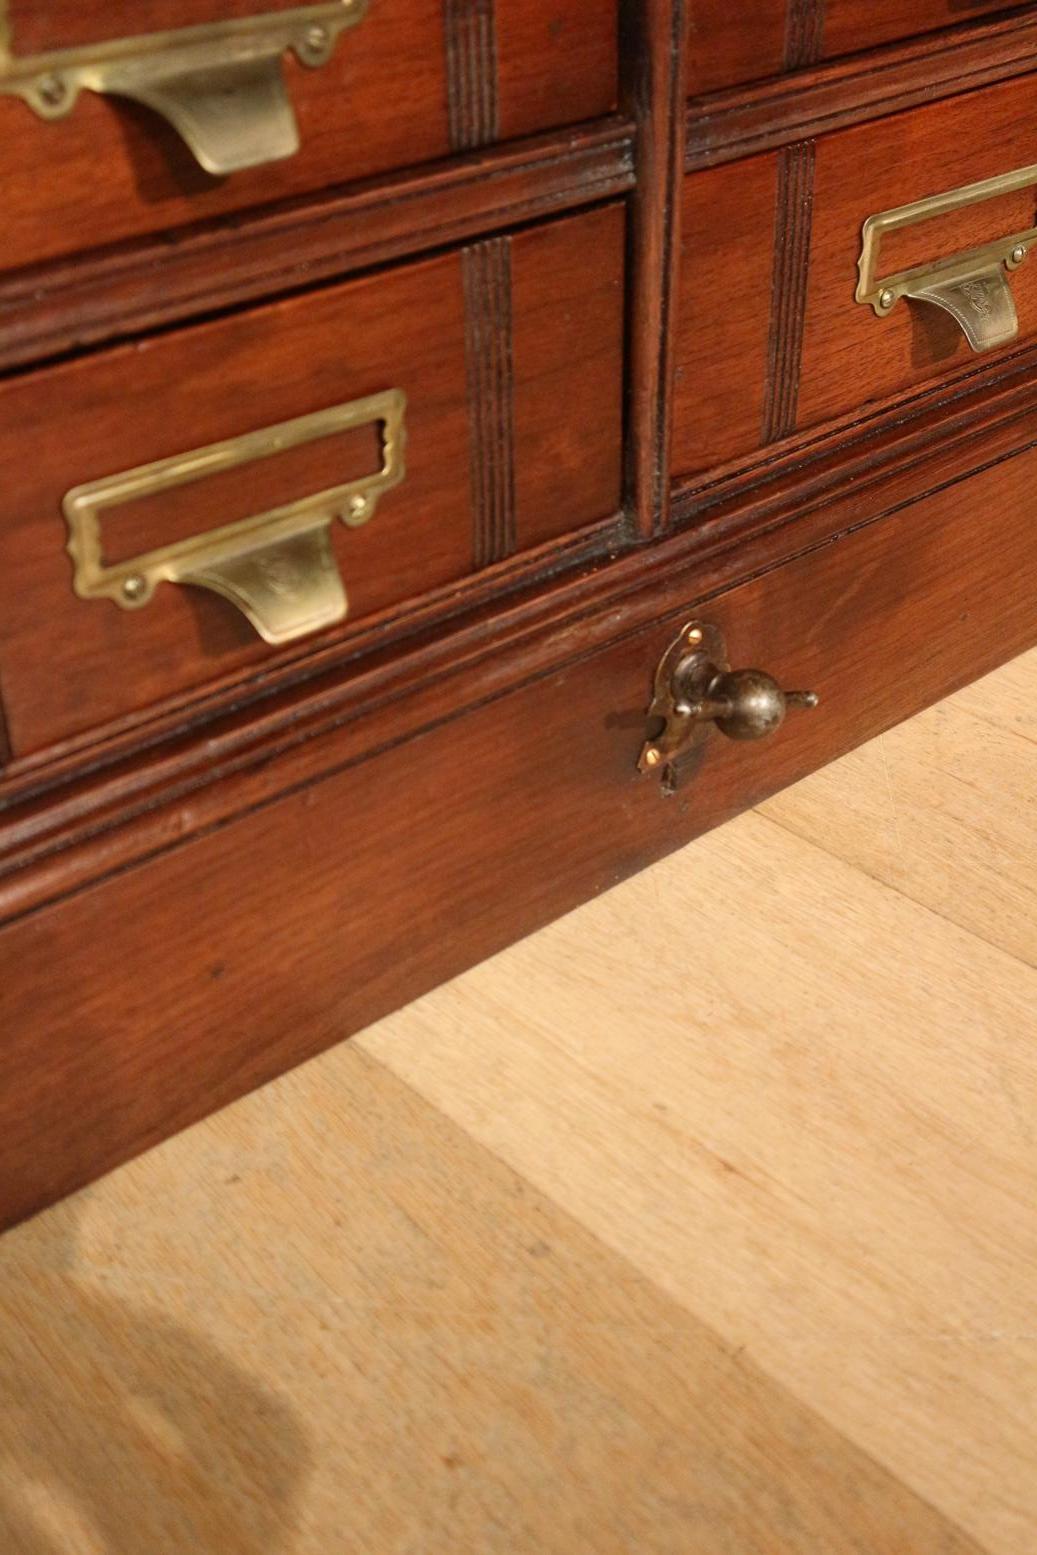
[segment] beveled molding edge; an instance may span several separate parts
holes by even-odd
[[[690,172],[715,166],[916,107],[1037,71],[1037,4],[1021,15],[992,23],[967,23],[955,28],[760,81],[691,98],[687,105],[685,169]]]
[[[206,223],[0,275],[0,371],[15,370],[78,349],[93,348],[146,331],[326,282],[511,226],[558,215],[626,194],[634,185],[634,125],[616,115],[383,175],[273,206],[252,209]]]
[[[528,687],[668,615],[700,609],[719,593],[752,580],[1022,454],[1037,444],[1037,375],[1021,370],[1013,382],[985,383],[949,416],[940,405],[903,426],[896,438],[880,432],[856,445],[851,459],[834,456],[785,472],[784,480],[755,501],[733,498],[696,525],[645,545],[619,547],[470,610],[448,633],[428,631],[358,664],[348,680],[330,656],[306,677],[249,706],[233,707],[185,732],[169,729],[165,741],[66,783],[62,791],[28,796],[0,828],[0,921],[14,921],[111,875],[205,836],[249,812],[455,720],[488,702]]]
[[[239,670],[161,701],[156,708],[133,711],[83,734],[69,737],[36,754],[12,758],[0,774],[0,879],[3,874],[10,815],[26,803],[52,803],[55,790],[106,781],[106,773],[129,759],[149,758],[157,749],[208,728],[222,716],[262,719],[262,707],[313,679],[354,670],[363,678],[370,664],[378,674],[395,653],[406,652],[412,640],[440,639],[455,621],[505,605],[512,594],[533,591],[557,573],[592,565],[605,555],[616,554],[626,545],[627,521],[622,512],[508,557],[465,578],[424,593],[411,608],[387,607],[376,614],[344,624],[325,645],[309,639],[272,649],[244,675]]]
[[[737,503],[740,511],[765,512],[779,497],[784,482],[793,481],[806,492],[818,482],[840,477],[833,472],[857,470],[859,455],[863,455],[868,469],[877,469],[899,459],[903,447],[938,437],[941,441],[967,431],[976,413],[973,407],[1019,393],[1022,386],[1037,373],[1037,343],[1000,353],[995,363],[970,364],[935,383],[914,387],[869,406],[790,434],[718,466],[687,474],[674,474],[670,513],[674,530],[707,524],[715,512]]]

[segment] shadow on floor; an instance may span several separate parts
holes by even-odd
[[[311,1460],[306,1437],[294,1409],[191,1330],[189,1311],[183,1324],[133,1306],[76,1275],[76,1228],[85,1197],[81,1195],[0,1241],[0,1548],[4,1555],[276,1555],[291,1548],[295,1506]]]

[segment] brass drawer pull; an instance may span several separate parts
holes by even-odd
[[[330,530],[335,517],[356,528],[372,518],[379,496],[404,478],[405,394],[393,389],[74,488],[62,505],[69,529],[68,551],[74,560],[74,590],[82,599],[109,599],[128,611],[148,604],[159,581],[196,585],[215,591],[240,609],[265,641],[279,645],[341,621],[347,615],[348,601],[331,544]],[[115,564],[105,564],[100,520],[104,512],[365,424],[381,424],[382,466],[377,472]]]
[[[341,32],[364,19],[370,0],[325,0],[290,10],[21,57],[16,54],[7,0],[0,0],[0,92],[19,95],[43,119],[58,119],[71,111],[81,90],[132,98],[161,115],[175,128],[204,170],[218,177],[292,156],[300,147],[298,128],[283,75],[283,58],[290,49],[305,66],[321,66],[331,57]]]
[[[741,741],[756,740],[772,734],[781,726],[790,708],[815,708],[820,700],[815,692],[797,691],[784,692],[771,675],[757,669],[730,670],[723,636],[716,627],[697,621],[686,623],[659,663],[648,718],[658,728],[643,746],[638,765],[641,772],[660,772],[669,791],[676,785],[676,764],[705,740],[713,724],[730,739]]]
[[[947,311],[959,324],[973,350],[980,353],[1004,345],[1018,335],[1018,319],[1008,275],[1023,262],[1037,237],[1037,226],[1013,233],[991,243],[956,254],[932,264],[918,266],[879,279],[878,272],[882,235],[1003,195],[1037,185],[1037,164],[871,216],[864,222],[856,301],[871,306],[877,316],[884,319],[902,296],[928,303]]]

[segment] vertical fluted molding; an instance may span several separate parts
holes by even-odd
[[[444,35],[446,55],[448,122],[451,148],[456,151],[469,150],[492,143],[499,136],[498,67],[494,0],[444,0]]]
[[[679,262],[681,194],[687,133],[685,97],[686,25],[684,0],[626,0],[623,17],[624,108],[637,124],[637,185],[630,205],[628,347],[630,369],[627,414],[626,502],[635,532],[646,539],[668,528],[670,507],[674,341],[673,327]]]
[[[515,553],[514,409],[512,324],[511,239],[500,237],[467,246],[461,253],[466,325],[466,355],[470,433],[470,460],[473,525],[472,548],[474,566],[480,569]]]
[[[785,53],[784,63],[787,70],[799,69],[818,62],[822,54],[825,10],[825,0],[789,0],[786,22]]]
[[[811,246],[815,156],[814,141],[804,141],[784,147],[778,155],[778,181],[775,208],[773,273],[767,380],[761,440],[767,445],[791,434],[796,426]]]

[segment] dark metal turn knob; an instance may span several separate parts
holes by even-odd
[[[815,708],[820,698],[812,691],[785,691],[769,673],[753,668],[730,670],[723,636],[718,628],[706,622],[694,621],[687,623],[665,653],[656,670],[653,699],[648,712],[650,732],[637,764],[642,772],[656,771],[662,776],[664,791],[671,792],[687,769],[683,759],[707,737],[711,725],[733,741],[753,741],[769,736],[781,727],[791,707]]]
[[[763,738],[775,732],[783,723],[790,707],[815,708],[819,700],[816,693],[804,691],[784,692],[774,678],[765,672],[752,668],[718,674],[709,686],[706,695],[695,704],[678,704],[678,710],[688,712],[699,719],[712,720],[720,731],[731,739],[745,741]]]

